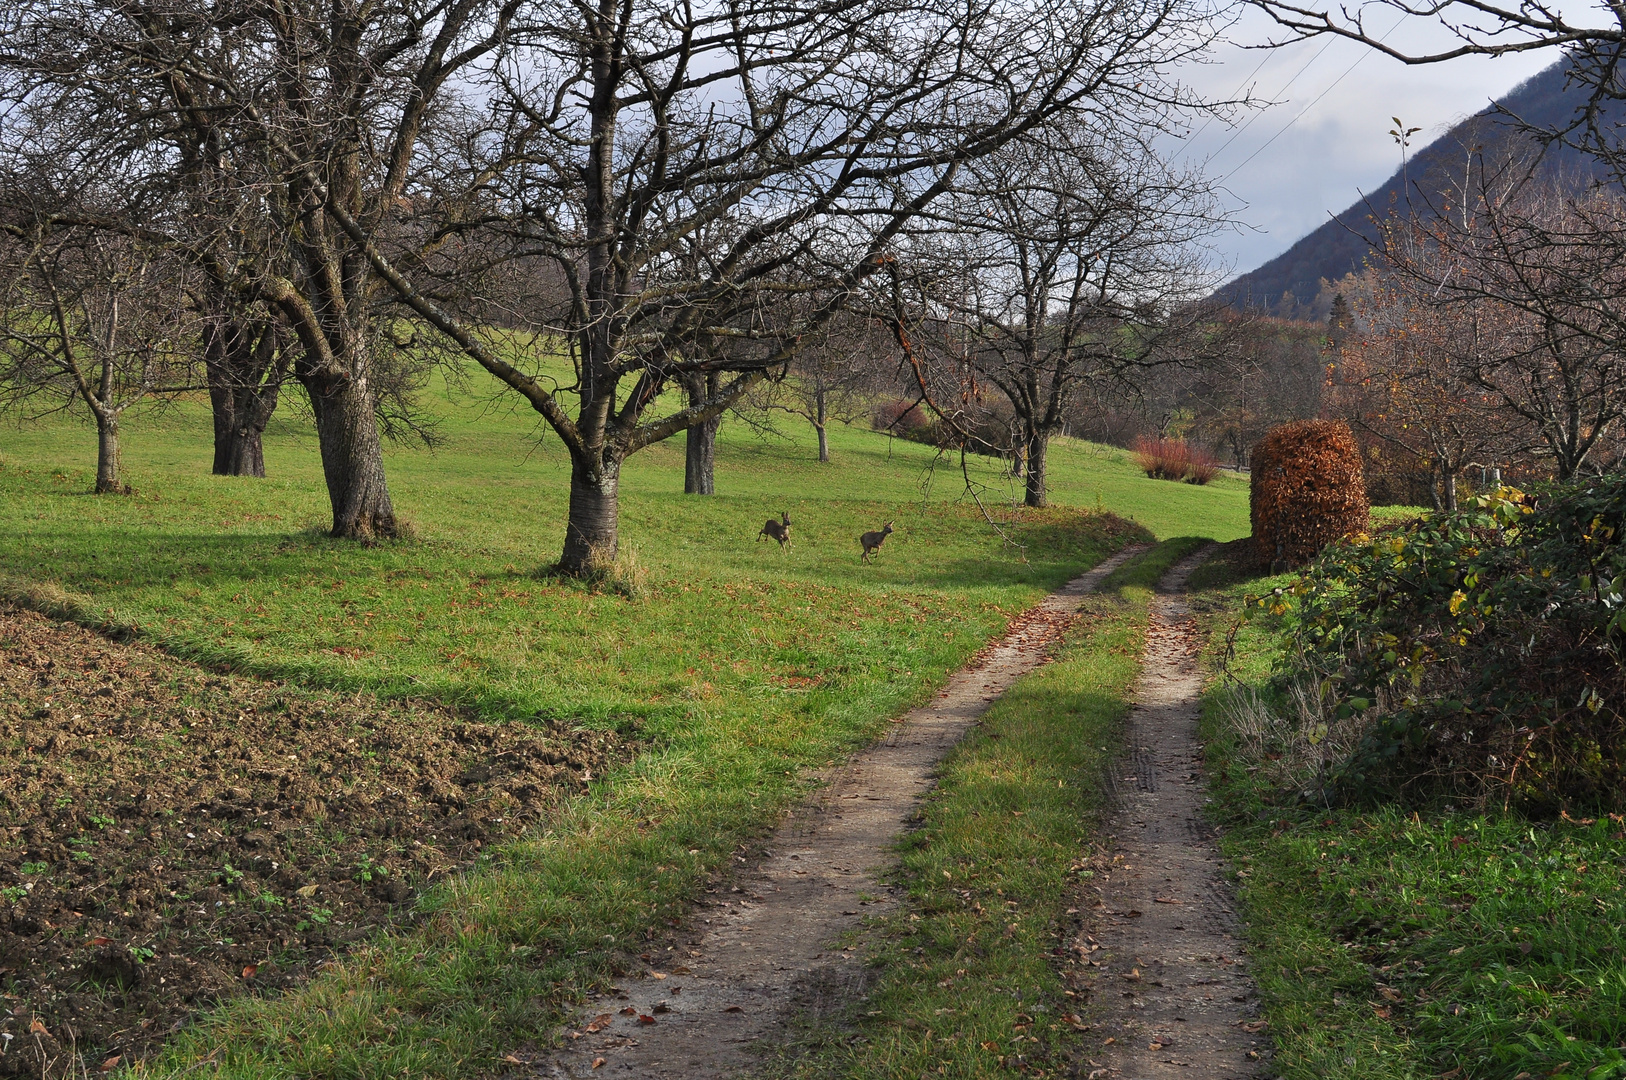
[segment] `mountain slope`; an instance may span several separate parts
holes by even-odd
[[[1462,122],[1418,152],[1383,185],[1295,243],[1286,252],[1219,288],[1217,297],[1237,307],[1261,309],[1283,316],[1306,315],[1325,316],[1318,308],[1331,300],[1323,295],[1323,281],[1334,282],[1363,267],[1374,234],[1373,216],[1384,217],[1403,204],[1409,184],[1411,207],[1425,213],[1460,204],[1460,195],[1471,169],[1472,187],[1480,183],[1480,158],[1491,164],[1536,159],[1535,142],[1519,131],[1510,116],[1534,127],[1555,127],[1568,122],[1584,99],[1584,91],[1566,87],[1563,60],[1516,87],[1497,104]],[[1555,146],[1538,162],[1541,173],[1579,183],[1597,174],[1593,161],[1571,149]]]

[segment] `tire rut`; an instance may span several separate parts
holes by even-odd
[[[1104,830],[1090,940],[1080,943],[1091,960],[1094,1044],[1075,1074],[1082,1080],[1157,1080],[1175,1076],[1222,1080],[1269,1076],[1269,1040],[1258,1017],[1258,992],[1248,970],[1234,901],[1214,832],[1202,813],[1207,794],[1197,733],[1203,677],[1200,665],[1201,638],[1184,596],[1186,577],[1213,552],[1207,547],[1174,566],[1160,582],[1151,609],[1143,669],[1126,733],[1127,755],[1112,776],[1116,811]]]

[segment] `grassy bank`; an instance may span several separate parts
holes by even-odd
[[[1267,620],[1245,624],[1236,636],[1229,680],[1215,681],[1203,721],[1227,853],[1233,861],[1267,1017],[1278,1044],[1276,1066],[1285,1080],[1449,1077],[1501,1080],[1543,1077],[1606,1080],[1626,1075],[1626,823],[1617,820],[1536,822],[1490,808],[1317,806],[1264,781],[1285,741],[1247,739],[1237,728],[1227,696],[1255,691],[1279,711],[1266,685],[1277,647]],[[1197,578],[1216,666],[1241,597],[1283,582],[1248,578],[1233,565],[1214,563]]]
[[[1117,756],[1129,689],[1139,669],[1151,583],[1200,541],[1181,539],[1164,543],[1114,574],[1084,605],[1085,615],[1066,638],[1056,661],[1019,680],[988,712],[977,729],[950,755],[918,828],[903,842],[899,875],[909,894],[899,911],[871,928],[876,984],[860,1015],[805,1033],[772,1073],[810,1078],[986,1077],[1018,1072],[1035,1077],[1057,1076],[1071,1060],[1090,1009],[1074,993],[1058,956],[1077,923],[1076,878],[1102,808],[1101,770]]]

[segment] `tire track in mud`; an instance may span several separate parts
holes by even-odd
[[[937,765],[990,705],[1022,675],[1043,664],[1053,644],[1075,619],[1081,598],[1144,547],[1136,545],[1109,558],[1020,616],[1006,633],[949,680],[932,701],[900,717],[886,739],[854,756],[817,796],[800,806],[766,844],[767,858],[728,893],[706,897],[692,914],[690,945],[655,960],[664,966],[620,980],[617,988],[590,1003],[560,1051],[530,1063],[529,1075],[558,1080],[611,1077],[696,1080],[747,1075],[759,1059],[753,1048],[786,1032],[794,1018],[825,1015],[866,992],[866,970],[860,950],[837,948],[842,937],[899,902],[899,892],[882,883],[878,873],[894,861],[892,846],[933,784]]]

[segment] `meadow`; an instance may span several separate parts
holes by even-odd
[[[636,587],[622,592],[542,576],[561,542],[568,471],[561,449],[527,414],[437,387],[432,397],[437,446],[392,446],[386,460],[397,513],[412,525],[411,540],[368,547],[325,538],[326,501],[308,421],[287,408],[266,434],[267,480],[209,477],[206,414],[190,402],[141,413],[126,424],[125,465],[134,496],[89,496],[94,439],[69,421],[0,430],[0,573],[8,591],[222,670],[289,680],[311,687],[441,702],[482,721],[518,720],[612,732],[637,752],[516,842],[484,852],[478,866],[419,897],[412,926],[364,947],[303,989],[275,998],[240,998],[182,1034],[142,1071],[164,1076],[207,1057],[224,1076],[470,1075],[518,1047],[553,1038],[575,1000],[622,969],[635,948],[663,947],[696,891],[723,879],[823,768],[874,737],[893,714],[920,700],[1028,604],[1130,540],[1196,532],[1227,540],[1247,531],[1245,481],[1226,475],[1206,488],[1145,479],[1120,451],[1061,439],[1052,454],[1053,508],[1034,512],[1010,505],[1020,490],[991,460],[971,459],[971,475],[1000,531],[966,497],[957,459],[856,427],[833,431],[831,464],[817,463],[811,432],[786,423],[784,439],[725,422],[718,447],[717,497],[682,496],[682,443],[674,441],[634,457],[623,472],[622,539]],[[873,565],[861,565],[856,536],[891,520],[897,529]],[[796,524],[789,549],[755,540],[763,520],[785,510]]]

